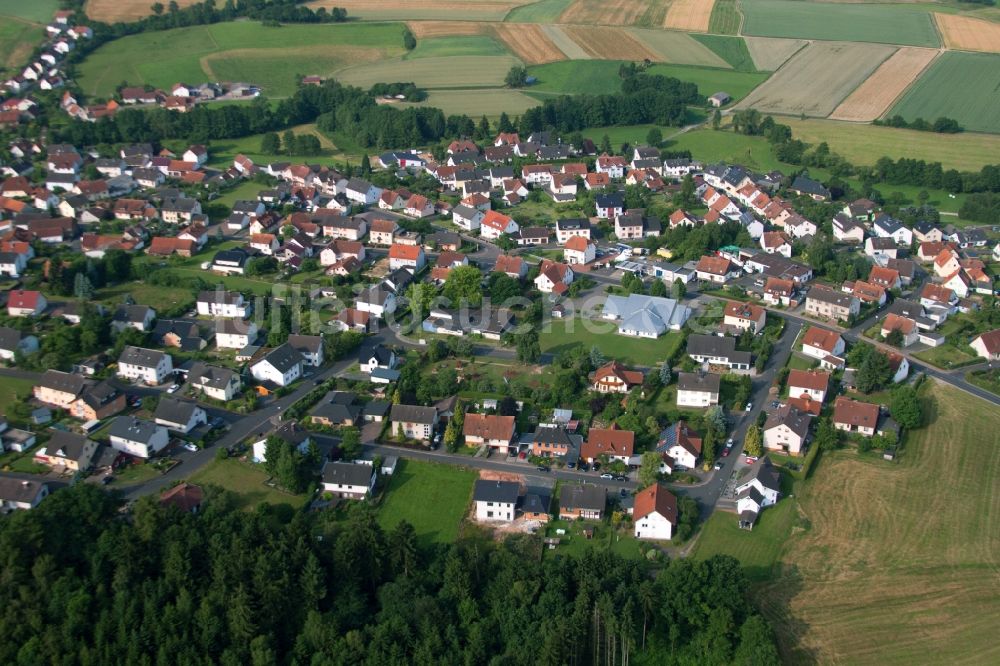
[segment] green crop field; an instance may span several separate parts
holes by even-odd
[[[498,118],[502,111],[514,116],[528,109],[539,105],[539,101],[521,92],[503,89],[469,89],[467,90],[431,90],[427,100],[412,106],[429,106],[440,108],[447,114],[464,114],[477,119],[484,115],[492,119]],[[403,103],[398,105],[404,108],[412,104]]]
[[[740,72],[721,69],[667,64],[655,65],[648,70],[652,74],[658,74],[675,78],[696,84],[701,95],[708,96],[720,91],[728,92],[734,100],[742,99],[769,77],[764,73]]]
[[[900,115],[909,120],[921,117],[930,120],[943,116],[955,119],[968,130],[1000,133],[1000,115],[996,112],[1000,101],[1000,55],[949,51],[941,55],[919,79],[915,82],[890,111],[888,115]]]
[[[453,58],[443,57],[431,57],[405,61],[391,60],[349,67],[341,71],[337,78],[343,82],[366,87],[378,82],[395,81],[411,81],[424,88],[438,89],[500,86],[510,68],[520,61],[511,56],[470,56]]]
[[[793,0],[743,0],[741,7],[744,14],[743,34],[772,37],[869,42],[936,47],[941,44],[927,7],[904,4],[877,5],[873,4],[805,2]]]
[[[454,36],[424,39],[418,40],[417,47],[406,55],[404,59],[408,60],[431,57],[462,56],[503,56],[510,55],[509,51],[500,43],[491,37],[484,35],[476,35],[472,36]]]
[[[391,478],[378,511],[378,520],[383,529],[390,531],[402,520],[406,520],[414,526],[419,542],[425,546],[436,543],[451,543],[457,538],[459,525],[471,505],[472,486],[478,475],[473,471],[448,465],[410,460],[400,460]]]
[[[535,23],[558,23],[558,19],[573,0],[538,0],[540,1],[515,8],[508,13],[504,20],[508,22]]]
[[[121,82],[167,87],[179,81],[197,83],[228,75],[278,88],[278,96],[291,90],[296,74],[330,74],[316,68],[339,68],[351,63],[402,55],[402,26],[397,24],[288,25],[270,28],[254,22],[232,22],[139,34],[115,40],[99,48],[79,65],[77,79],[84,93],[108,97]],[[154,59],[148,57],[149,53],[168,54]]]
[[[709,24],[709,32],[718,34],[729,35],[734,35],[738,34],[742,18],[737,6],[737,0],[717,0],[713,6]]]
[[[729,68],[728,63],[711,49],[688,34],[674,31],[654,30],[639,28],[629,28],[628,32],[646,46],[654,53],[658,55],[660,60],[666,63]]]
[[[706,46],[724,60],[734,69],[738,71],[749,72],[757,71],[746,43],[742,37],[733,37],[721,35],[695,34],[691,36]]]
[[[0,23],[0,67],[13,69],[18,68],[26,64],[35,47],[42,42],[45,32],[42,26],[12,18],[1,18]]]
[[[790,126],[795,137],[812,144],[826,141],[832,151],[842,155],[854,164],[872,165],[881,157],[921,159],[941,162],[944,168],[977,171],[986,164],[995,164],[1000,158],[1000,136],[967,132],[954,135],[948,135],[864,124],[814,119],[804,120],[787,118],[780,121]]]
[[[0,15],[13,17],[40,24],[47,24],[52,20],[54,12],[59,9],[59,0],[0,0]]]

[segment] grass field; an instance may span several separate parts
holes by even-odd
[[[137,282],[131,282],[126,284],[102,289],[95,294],[95,300],[112,307],[122,303],[126,295],[130,295],[136,302],[148,305],[159,312],[169,310],[181,305],[194,304],[196,294],[191,290],[181,287],[169,287],[148,285]],[[197,270],[196,275],[203,278],[208,277],[204,271]]]
[[[46,24],[52,20],[54,12],[59,9],[59,0],[0,0],[0,15],[17,18],[40,24]]]
[[[757,70],[762,71],[773,71],[777,69],[808,43],[803,40],[757,37],[743,37]]]
[[[0,413],[6,414],[7,410],[17,397],[22,396],[30,396],[35,382],[31,380],[5,376],[0,378]]]
[[[768,79],[768,75],[763,73],[740,72],[711,68],[666,64],[653,66],[649,71],[654,74],[660,74],[696,84],[700,93],[706,97],[722,90],[729,93],[734,100],[741,100]]]
[[[786,662],[877,664],[948,663],[997,663],[1000,647],[992,637],[992,626],[1000,610],[1000,553],[995,546],[1000,540],[1000,448],[991,445],[1000,426],[1000,412],[948,386],[931,384],[927,404],[931,423],[927,428],[911,433],[898,465],[846,452],[823,457],[810,480],[798,486],[795,493],[807,530],[790,538],[779,558],[780,573],[754,593],[776,630]]]
[[[451,20],[459,17],[466,20],[481,21],[502,21],[511,9],[523,3],[523,0],[339,0],[319,0],[306,5],[314,9],[320,7],[341,7],[347,10],[349,17],[371,21],[402,20]]]
[[[410,81],[421,87],[435,89],[501,86],[511,66],[519,62],[511,56],[468,56],[459,58],[439,57],[430,57],[413,60],[388,60],[345,68],[339,72],[337,78],[345,83],[366,87],[378,82],[395,81]]]
[[[732,35],[738,34],[742,20],[742,17],[737,6],[737,0],[716,0],[713,6],[708,28],[709,32],[717,34]]]
[[[40,25],[14,18],[4,17],[0,22],[0,67],[14,69],[25,65],[34,48],[41,43],[44,37],[44,28]]]
[[[793,0],[743,0],[741,7],[744,14],[743,34],[759,36],[884,43],[904,45],[938,47],[940,42],[930,15],[925,7],[906,4],[885,5],[811,2],[801,2]]]
[[[402,520],[406,520],[414,526],[420,544],[424,546],[437,543],[451,543],[457,538],[459,524],[470,508],[472,487],[477,475],[474,471],[457,468],[453,466],[412,460],[400,460],[390,480],[378,512],[379,523],[386,531],[391,530]]]
[[[428,99],[418,104],[404,103],[397,105],[402,108],[409,106],[430,106],[443,109],[446,114],[463,114],[478,118],[484,115],[491,119],[497,119],[503,111],[509,114],[519,114],[530,108],[539,105],[539,100],[521,92],[498,88],[496,89],[430,90]]]
[[[962,52],[946,52],[940,56],[910,88],[890,111],[890,115],[898,114],[909,120],[919,117],[931,120],[943,116],[955,119],[968,130],[987,132],[1000,132],[1000,114],[996,113],[1000,98],[1000,55]]]
[[[503,20],[511,22],[532,23],[557,23],[560,17],[573,0],[540,0],[536,2],[512,9]]]
[[[752,531],[743,530],[738,527],[737,516],[733,513],[715,511],[704,525],[692,554],[693,559],[706,559],[717,554],[731,555],[741,562],[751,580],[758,581],[766,580],[778,573],[774,568],[797,520],[797,503],[792,499],[785,499],[776,505],[763,511]]]
[[[983,165],[996,163],[1000,148],[1000,136],[986,134],[964,133],[949,135],[862,124],[813,119],[803,120],[787,118],[781,121],[791,127],[795,137],[814,144],[825,140],[833,151],[842,155],[854,164],[873,165],[879,157],[923,159],[942,162],[942,167],[978,171]]]
[[[656,60],[671,63],[709,66],[716,67],[730,67],[725,59],[716,54],[711,48],[697,41],[690,35],[684,33],[636,28],[631,28],[629,33],[657,55]],[[633,61],[636,57],[628,54],[619,57],[625,60]]]
[[[750,53],[746,43],[743,38],[720,35],[697,34],[692,37],[705,45],[737,71],[752,72],[757,70]]]
[[[178,81],[197,83],[211,79],[213,75],[233,75],[259,84],[262,78],[285,93],[292,88],[295,74],[323,74],[314,68],[329,68],[327,74],[357,58],[390,57],[403,54],[401,24],[299,25],[268,27],[252,22],[235,22],[138,34],[113,41],[99,48],[79,65],[78,83],[87,94],[109,96],[121,82],[167,87]],[[167,54],[154,60],[147,57],[150,52]]]
[[[895,51],[892,47],[876,44],[831,42],[814,42],[797,54],[741,103],[742,108],[754,108],[763,113],[777,113],[826,117],[885,60]]]
[[[416,48],[405,55],[404,60],[409,60],[430,57],[466,56],[500,56],[509,55],[508,51],[498,42],[490,36],[481,35],[473,36],[454,36],[425,39],[419,39]]]
[[[261,467],[233,459],[214,460],[188,479],[191,483],[217,485],[236,494],[240,499],[240,507],[249,510],[264,502],[271,504],[286,504],[296,508],[302,506],[308,498],[306,495],[294,495],[269,487],[266,483],[268,476]]]
[[[664,359],[672,356],[683,339],[683,334],[679,332],[669,332],[654,340],[648,339],[641,339],[618,335],[614,324],[605,320],[589,320],[585,322],[578,318],[570,319],[554,319],[541,333],[539,342],[542,352],[555,354],[576,347],[582,347],[588,351],[596,345],[607,358],[614,358],[626,363],[645,366],[652,366]]]

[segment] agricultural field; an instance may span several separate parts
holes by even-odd
[[[661,26],[670,0],[574,0],[562,14],[557,22],[587,25],[632,25]]]
[[[762,71],[775,71],[808,43],[804,40],[757,37],[744,36],[744,40],[757,70]]]
[[[678,78],[683,81],[694,83],[698,86],[699,93],[708,96],[720,91],[724,91],[730,94],[734,100],[740,100],[749,94],[766,80],[768,75],[764,73],[740,72],[729,70],[668,64],[659,64],[649,69],[650,73]]]
[[[571,60],[585,60],[590,59],[590,55],[578,44],[567,35],[560,26],[552,25],[545,25],[541,28],[549,40],[553,43]]]
[[[339,7],[346,9],[349,17],[372,21],[411,20],[448,20],[457,17],[472,21],[501,21],[514,8],[523,4],[524,0],[352,0],[319,0],[307,4],[311,9]]]
[[[551,40],[541,26],[534,24],[499,23],[494,26],[494,30],[497,36],[507,47],[512,52],[526,64],[531,65],[563,60],[567,58],[566,54]]]
[[[368,24],[292,25],[269,27],[253,22],[234,22],[138,34],[113,41],[97,49],[79,67],[77,81],[86,94],[108,97],[123,80],[134,85],[147,84],[159,87],[167,87],[178,81],[197,83],[211,79],[213,74],[233,74],[257,84],[262,78],[285,93],[293,87],[295,74],[329,74],[359,57],[365,59],[393,57],[404,54],[401,24]],[[150,61],[148,53],[169,54]],[[334,68],[325,72],[315,69],[323,66]]]
[[[623,28],[575,25],[563,27],[563,32],[580,46],[593,59],[641,61],[647,59],[654,61],[662,59],[658,53],[645,45]]]
[[[930,120],[943,116],[955,119],[967,130],[1000,133],[1000,116],[996,113],[1000,100],[1000,55],[980,53],[956,52],[946,52],[940,56],[904,94],[896,105],[889,111],[890,116],[898,114],[909,120],[921,117]]]
[[[59,9],[59,0],[33,0],[29,2],[22,0],[0,0],[0,16],[11,17],[38,24],[47,24],[52,20],[54,12]]]
[[[510,54],[498,41],[487,35],[476,35],[474,36],[462,36],[440,37],[418,40],[416,48],[406,54],[402,59],[409,60],[431,57],[475,56],[502,56]]]
[[[750,72],[758,71],[744,39],[740,37],[704,34],[697,34],[692,37],[710,49],[726,62],[729,66],[738,71]]]
[[[404,103],[398,104],[402,109],[411,106],[430,106],[442,109],[447,114],[464,114],[477,119],[483,115],[495,120],[503,112],[513,115],[521,114],[528,109],[539,105],[539,100],[518,91],[497,88],[495,89],[476,89],[454,90],[441,89],[429,91],[428,99],[416,104]]]
[[[651,60],[674,63],[727,68],[731,65],[708,46],[702,43],[691,36],[684,33],[636,28],[632,28],[627,31],[657,55]],[[619,55],[619,59],[634,61],[636,58],[627,54]]]
[[[741,102],[741,108],[754,108],[764,113],[817,116],[824,117],[828,115],[884,61],[894,52],[893,47],[875,44],[832,42],[815,42],[804,49]]]
[[[25,65],[36,47],[44,39],[44,29],[41,25],[6,16],[0,18],[0,68],[16,69]]]
[[[390,531],[402,520],[406,520],[414,526],[420,544],[425,547],[439,543],[451,543],[457,538],[459,525],[471,506],[472,486],[478,475],[473,471],[448,465],[401,459],[389,481],[378,510],[378,521],[384,530]]]
[[[458,21],[409,21],[407,26],[418,40],[418,48],[420,39],[426,39],[451,36],[465,36],[483,34],[487,27],[482,23]]]
[[[430,57],[411,60],[388,60],[348,67],[338,72],[337,78],[344,83],[366,87],[378,82],[395,81],[413,81],[417,86],[432,89],[465,88],[476,86],[503,86],[504,78],[511,66],[517,64],[517,60],[510,56],[469,56],[460,58],[440,57]]]
[[[699,32],[705,32],[709,30],[709,26],[714,6],[714,0],[673,0],[670,5],[664,21],[663,26],[670,29]]]
[[[151,7],[153,3],[146,0],[87,0],[85,8],[86,15],[92,19],[106,23],[129,22],[146,17],[152,14]],[[202,0],[177,0],[177,5],[182,8],[192,5]],[[21,0],[21,4],[35,5],[36,1],[25,2]]]
[[[560,17],[574,0],[540,0],[529,4],[525,4],[510,11],[504,20],[509,22],[532,23],[542,23],[549,24],[559,22]]]
[[[737,0],[715,0],[711,14],[708,31],[715,34],[736,35],[740,33],[740,28],[742,21],[742,17],[737,5]]]
[[[857,88],[835,109],[829,118],[838,120],[868,122],[879,118],[920,75],[940,52],[936,50],[910,47],[902,47],[882,63],[876,71]]]
[[[883,43],[915,46],[938,47],[940,42],[929,13],[925,7],[906,4],[889,5],[807,2],[792,0],[743,0],[741,7],[745,17],[742,32],[746,35],[824,40]]]
[[[939,13],[935,13],[934,16],[945,44],[948,48],[961,50],[991,52],[996,53],[1000,52],[1000,24],[991,21],[968,17]]]
[[[1000,520],[1000,447],[984,446],[1000,428],[1000,412],[954,388],[935,383],[925,393],[925,407],[932,424],[910,434],[899,464],[889,464],[876,457],[843,452],[821,458],[810,480],[796,486],[795,499],[802,517],[774,566],[777,575],[753,589],[753,595],[774,626],[785,661],[866,664],[959,663],[995,663],[1000,657],[1000,648],[992,635],[992,625],[1000,610],[1000,583],[993,573],[1000,564]]]

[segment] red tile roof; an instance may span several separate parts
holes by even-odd
[[[676,497],[665,487],[657,483],[637,493],[634,499],[633,514],[633,520],[638,520],[655,512],[665,518],[673,525],[678,524],[678,510]]]

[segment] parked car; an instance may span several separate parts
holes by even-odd
[[[750,412],[752,409],[752,402],[747,403],[747,404],[745,408],[745,412]]]
[[[722,469],[723,465],[722,461],[717,461],[714,466],[714,470],[718,471]]]
[[[102,476],[101,482],[103,485],[107,485],[113,482],[114,478],[112,474],[108,474],[103,477]]]
[[[621,482],[625,482],[627,481],[627,477],[622,475],[620,475],[615,477],[615,480]]]
[[[749,466],[753,464],[757,461],[757,457],[747,456],[746,458],[746,462]]]
[[[168,394],[172,394],[176,392],[180,389],[180,385],[175,383],[168,388],[167,391]]]
[[[537,466],[537,471],[542,472],[546,472],[546,473],[551,471],[549,467],[539,465],[541,466]]]
[[[622,498],[627,497],[629,491],[625,488],[621,488],[619,493]]]
[[[604,473],[600,475],[601,480],[602,479],[608,479],[610,480],[615,478],[613,474],[609,473]]]
[[[184,449],[191,452],[196,452],[199,450],[197,446],[195,444],[191,443],[185,443],[183,446]]]
[[[527,455],[527,451],[523,451],[518,454],[518,458],[523,460],[526,459]]]
[[[211,427],[215,429],[220,429],[226,427],[226,421],[221,417],[214,417],[211,422]]]
[[[574,469],[576,467],[576,463],[574,462],[568,462],[566,465],[566,467],[570,469]]]
[[[726,443],[725,447],[726,449],[730,449],[734,446],[734,442],[733,438],[729,438]]]
[[[723,458],[724,457],[728,457],[731,449],[729,447],[725,447],[722,453]]]

